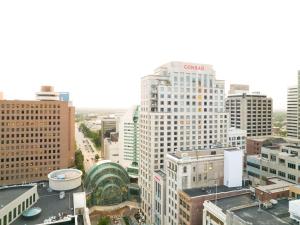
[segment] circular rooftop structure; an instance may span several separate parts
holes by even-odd
[[[130,182],[130,179],[127,172],[123,167],[116,163],[114,163],[108,160],[103,160],[96,164],[87,172],[86,177],[84,184],[87,192],[90,193],[88,200],[89,204],[93,206],[94,205],[105,206],[118,204],[128,200],[128,194]]]
[[[48,174],[49,183],[49,187],[54,190],[59,191],[65,191],[74,189],[80,186],[81,184],[82,171],[75,169],[62,169],[60,170],[55,170]]]

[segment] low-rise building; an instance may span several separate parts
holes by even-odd
[[[281,145],[283,146],[278,146],[262,147],[260,155],[255,155],[247,156],[247,170],[249,178],[254,186],[256,185],[265,183],[268,177],[272,177],[277,176],[280,178],[290,182],[296,184],[300,183],[300,146],[296,145]]]
[[[238,128],[232,127],[228,129],[228,134],[227,132],[228,138],[228,145],[231,147],[237,147],[241,149],[246,153],[246,140],[247,134],[246,130],[236,129]]]
[[[285,200],[274,201],[274,204],[261,204],[256,200],[255,200],[251,194],[246,193],[241,195],[220,199],[216,201],[204,201],[203,220],[203,225],[214,225],[218,224],[223,225],[279,225],[296,224],[290,217],[289,210],[289,201],[285,199]]]

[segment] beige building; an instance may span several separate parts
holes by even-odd
[[[33,182],[47,179],[48,173],[54,170],[67,168],[73,165],[74,161],[75,142],[74,135],[74,107],[70,106],[68,102],[56,100],[56,95],[52,87],[42,87],[41,92],[37,93],[37,100],[0,100],[0,185],[6,185]]]
[[[231,84],[230,87],[230,89],[228,93],[229,95],[234,94],[248,93],[249,91],[249,85],[239,84]]]
[[[226,100],[226,109],[230,116],[230,126],[247,131],[247,137],[265,136],[272,135],[272,99],[264,95],[258,93],[254,93],[250,94],[242,93],[244,94],[239,94],[229,95]]]

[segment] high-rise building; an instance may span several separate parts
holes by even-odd
[[[211,65],[180,62],[171,62],[157,68],[154,74],[143,77],[141,84],[141,102],[140,125],[140,169],[139,184],[141,188],[141,207],[148,223],[154,223],[154,186],[153,175],[154,171],[165,168],[165,160],[166,154],[170,152],[183,151],[198,150],[211,148],[217,145],[227,145],[228,114],[224,112],[224,81],[215,79],[215,72]]]
[[[226,109],[230,114],[230,126],[247,131],[247,137],[265,136],[272,135],[272,99],[266,96],[259,93],[255,93],[249,94],[244,93],[244,94],[229,95],[226,100]]]
[[[135,164],[137,165],[139,161],[139,106],[135,106],[131,108],[120,118],[119,132],[120,154],[120,164],[124,167],[128,168],[127,167],[133,165],[131,164]]]
[[[287,105],[287,136],[290,137],[294,138],[298,138],[300,137],[299,130],[299,118],[298,93],[298,88],[299,87],[296,86],[288,88]]]
[[[60,101],[57,98],[58,94],[54,92],[53,88],[44,86],[37,95],[37,100],[0,100],[0,116],[1,120],[0,125],[0,185],[20,184],[26,182],[33,182],[47,179],[47,174],[53,170],[71,167],[74,162],[75,141],[74,136],[74,107],[70,106],[68,102]]]

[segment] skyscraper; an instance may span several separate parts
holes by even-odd
[[[120,159],[120,163],[123,167],[127,168],[129,175],[137,179],[138,171],[138,167],[140,150],[139,145],[139,117],[140,107],[138,106],[131,107],[120,119],[119,132],[120,156],[119,154]]]
[[[171,62],[157,68],[153,75],[149,75],[142,78],[141,87],[140,139],[140,169],[139,184],[141,188],[141,194],[142,202],[141,207],[147,221],[151,223],[154,221],[153,213],[154,201],[154,188],[153,175],[154,171],[165,168],[165,158],[167,153],[171,152],[197,150],[212,148],[217,145],[227,145],[228,114],[224,112],[224,81],[215,79],[215,72],[211,65],[180,62]]]
[[[298,115],[299,111],[298,100],[298,86],[296,86],[288,88],[287,105],[287,136],[290,137],[295,138],[299,138],[299,127],[298,123],[299,119]]]
[[[47,179],[47,174],[53,170],[65,168],[72,166],[74,162],[75,141],[74,136],[74,107],[70,106],[68,102],[58,101],[58,94],[50,87],[45,85],[37,95],[37,100],[0,100],[0,116],[1,120],[0,125],[0,186],[3,185],[17,184],[27,182],[33,182]]]

